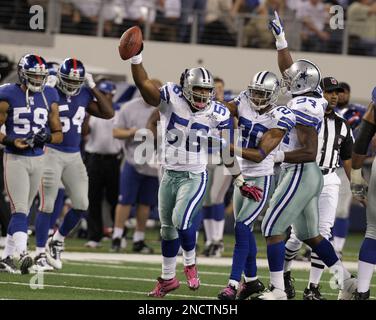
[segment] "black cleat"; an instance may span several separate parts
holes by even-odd
[[[243,281],[240,288],[237,299],[240,300],[244,300],[248,298],[254,294],[258,294],[264,291],[265,289],[265,287],[263,283],[258,279],[256,279],[256,280],[248,282]]]
[[[0,259],[0,272],[11,273],[17,273],[17,267],[15,264],[12,256],[9,256],[4,259]]]
[[[119,238],[113,238],[112,241],[111,251],[114,252],[119,252],[121,248],[121,239]]]
[[[133,245],[133,252],[145,254],[152,254],[154,251],[151,247],[147,246],[143,240],[132,243],[134,244]]]
[[[327,300],[321,295],[320,291],[320,287],[318,284],[317,286],[311,283],[309,284],[309,288],[306,288],[303,293],[303,300]]]
[[[237,289],[232,285],[229,284],[228,286],[221,290],[217,297],[218,297],[219,300],[235,300],[236,298],[237,293]]]
[[[210,244],[205,246],[203,252],[202,250],[202,255],[207,256],[205,257],[209,257],[212,250],[213,244]]]
[[[293,284],[294,280],[295,279],[291,278],[291,271],[288,271],[284,273],[284,278],[285,292],[287,296],[287,300],[288,298],[289,300],[294,298],[296,294],[295,289]]]
[[[369,300],[370,296],[370,290],[367,290],[369,291],[363,293],[359,293],[357,290],[354,295],[354,300]]]
[[[25,254],[21,254],[20,257],[19,261],[20,265],[21,274],[29,274],[29,269],[33,264],[33,260],[31,256],[27,253],[23,253]]]

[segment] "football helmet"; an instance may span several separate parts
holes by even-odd
[[[308,60],[300,59],[293,63],[288,69],[284,71],[283,76],[283,86],[286,86],[292,95],[299,95],[304,94],[310,92],[315,92],[320,84],[321,78],[321,73],[319,69],[315,64]]]
[[[64,93],[69,96],[73,96],[79,94],[84,82],[85,78],[85,67],[81,61],[74,58],[68,58],[63,61],[59,67],[57,74],[59,80],[57,85],[60,90]]]
[[[277,77],[274,73],[267,71],[263,71],[257,73],[253,78],[249,86],[248,85],[249,100],[252,107],[256,110],[261,110],[277,101],[280,90],[280,86],[279,81]]]
[[[17,70],[20,82],[28,89],[33,92],[42,92],[46,83],[48,74],[48,70],[47,68],[45,59],[37,55],[31,54],[25,54],[20,60],[18,64],[18,68]]]
[[[214,79],[211,73],[205,68],[200,67],[198,68],[187,69],[182,75],[181,80],[182,91],[184,96],[188,101],[192,107],[198,110],[203,110],[210,106],[211,101],[213,100],[215,95],[214,88]],[[196,89],[203,89],[209,89],[204,92],[202,91],[200,92]]]

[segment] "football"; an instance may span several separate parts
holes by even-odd
[[[143,38],[141,29],[137,26],[135,26],[126,30],[122,35],[120,39],[120,43],[118,48],[120,56],[123,60],[127,60],[134,56],[138,53],[141,48],[143,42]]]

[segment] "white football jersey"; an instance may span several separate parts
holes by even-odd
[[[219,102],[213,100],[207,109],[200,111],[192,112],[189,104],[183,95],[181,86],[169,82],[160,89],[161,95],[160,112],[160,116],[162,139],[162,162],[164,169],[179,171],[188,171],[194,173],[200,173],[205,171],[208,160],[208,155],[207,148],[201,146],[205,142],[205,138],[201,139],[199,137],[215,136],[219,138],[221,130],[226,129],[232,130],[232,123],[229,110]]]
[[[320,98],[304,96],[300,96],[292,99],[288,102],[287,106],[294,112],[296,120],[296,124],[314,127],[319,134],[322,122],[324,118],[325,111],[328,104],[327,100],[321,96]],[[285,137],[282,144],[281,143],[280,149],[285,152],[293,151],[302,147],[299,141],[296,128],[293,128]]]
[[[237,147],[248,148],[257,148],[258,145],[263,135],[269,130],[275,128],[286,130],[288,133],[295,125],[295,117],[292,111],[284,106],[279,106],[275,105],[272,109],[265,113],[260,115],[257,111],[252,108],[249,101],[248,91],[242,91],[239,96],[234,99],[234,101],[238,107],[238,116],[239,136],[237,142]],[[250,177],[256,177],[270,175],[274,175],[274,162],[273,158],[275,153],[278,148],[275,148],[262,162],[258,163],[247,160],[237,156],[238,161],[241,167],[242,175]]]

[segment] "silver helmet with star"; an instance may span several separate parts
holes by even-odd
[[[304,94],[310,92],[315,92],[319,86],[321,79],[321,73],[319,69],[315,64],[308,60],[300,59],[293,63],[288,69],[284,71],[283,76],[283,86],[286,86],[292,95],[299,95]]]
[[[248,91],[249,99],[251,106],[256,110],[260,110],[276,102],[278,98],[280,90],[280,85],[277,77],[274,73],[267,71],[262,71],[255,74],[248,87]]]

